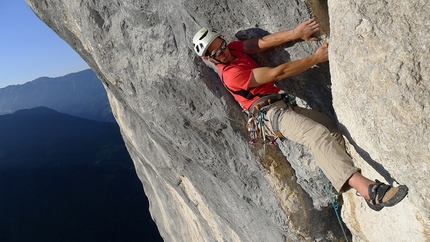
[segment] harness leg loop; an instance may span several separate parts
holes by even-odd
[[[281,140],[285,139],[285,138],[282,134],[279,129],[279,118],[280,114],[285,110],[283,108],[279,108],[281,109],[276,110],[272,119],[272,128],[275,135]]]

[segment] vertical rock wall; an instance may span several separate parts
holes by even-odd
[[[106,88],[112,108],[151,205],[150,211],[165,241],[341,241],[343,236],[333,212],[328,205],[328,197],[323,187],[323,182],[312,158],[304,147],[288,142],[281,144],[281,151],[271,147],[265,155],[261,146],[249,146],[243,125],[246,120],[239,107],[225,90],[211,66],[201,61],[192,51],[191,38],[202,25],[222,30],[226,39],[247,38],[294,27],[311,16],[310,4],[303,1],[206,1],[189,0],[131,1],[26,0],[28,4],[41,19],[78,52],[98,75]],[[357,38],[350,31],[342,38],[342,27],[349,31],[349,22],[342,22],[343,13],[334,18],[330,15],[331,27],[324,26],[324,34],[332,33],[330,43],[331,72],[334,77],[335,103],[337,114],[352,136],[358,133],[363,135],[387,129],[385,122],[363,127],[346,122],[358,120],[364,126],[366,114],[355,112],[352,119],[348,110],[355,106],[350,103],[344,110],[339,98],[349,96],[350,90],[339,86],[343,75],[348,72],[342,64],[357,60],[357,56],[341,51]],[[316,109],[334,117],[331,99],[329,65],[324,64],[284,81],[279,84],[299,97],[301,105]],[[344,217],[356,240],[371,240],[377,236],[391,235],[389,231],[371,230],[375,215],[348,192],[345,197]],[[406,227],[419,239],[424,238],[427,219],[426,189],[413,195],[401,206],[377,214],[379,221],[395,221],[401,210],[406,208],[414,215],[401,217],[410,221],[411,227]],[[272,65],[304,57],[315,51],[321,43],[296,42],[253,57],[263,65]],[[392,143],[381,148],[366,140],[356,138],[354,145],[362,147],[359,154],[354,154],[357,161],[364,165],[360,155],[387,157],[384,149],[393,149]],[[383,167],[402,182],[408,177],[393,173],[396,164],[412,167],[416,165],[408,157],[401,163],[386,163],[388,159],[375,159],[373,167],[363,166],[364,174]],[[407,174],[417,185],[410,190],[419,190],[417,177],[425,177],[423,171]],[[368,85],[367,80],[359,79],[360,73],[353,71],[357,85]],[[354,11],[331,2],[330,10]],[[384,110],[385,100],[380,99],[379,108]],[[424,168],[425,157],[421,156],[420,168]],[[385,112],[377,118],[389,117],[390,112]],[[414,144],[420,145],[426,138],[418,139]],[[391,227],[400,231],[402,223]],[[415,67],[414,73],[424,73]],[[427,68],[421,63],[420,70]],[[366,21],[361,29],[366,30]],[[385,46],[387,54],[390,46]],[[416,46],[414,52],[422,47]],[[317,15],[323,12],[314,11]]]
[[[411,194],[397,207],[385,209],[378,213],[369,210],[364,203],[348,193],[343,215],[353,233],[364,240],[373,241],[380,241],[382,228],[391,232],[384,234],[385,241],[424,241],[430,237],[429,229],[430,207],[428,186],[430,161],[430,70],[428,62],[430,55],[430,2],[415,0],[406,2],[356,1],[329,1],[331,33],[330,38],[330,64],[332,77],[333,103],[340,122],[346,129],[353,148],[356,163],[362,168],[365,175],[396,184],[396,182],[408,185]]]

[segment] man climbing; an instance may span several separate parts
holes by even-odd
[[[337,130],[335,121],[318,112],[298,107],[289,103],[281,89],[275,86],[275,82],[302,72],[319,63],[328,61],[328,45],[325,44],[318,48],[315,53],[305,58],[285,63],[275,67],[260,67],[247,55],[255,53],[299,39],[311,41],[318,40],[313,35],[319,30],[321,25],[317,19],[311,19],[298,25],[294,29],[277,32],[266,36],[228,43],[223,39],[219,33],[203,28],[196,33],[193,39],[193,49],[201,57],[213,63],[218,68],[221,80],[227,90],[231,93],[242,108],[252,114],[259,112],[264,112],[264,124],[272,134],[303,144],[309,148],[319,166],[337,191],[341,192],[352,186],[366,201],[371,209],[378,211],[387,206],[392,206],[398,203],[407,195],[408,189],[405,185],[395,187],[382,183],[377,180],[373,181],[365,177],[360,173],[360,169],[355,166],[343,147],[339,144],[331,134]]]

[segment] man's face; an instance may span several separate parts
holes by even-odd
[[[222,39],[220,38],[216,38],[209,46],[207,51],[210,55],[206,58],[213,60],[217,62],[227,63],[231,62],[234,58],[231,54],[226,42]]]

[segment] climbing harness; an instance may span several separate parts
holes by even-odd
[[[333,197],[329,187],[328,182],[326,177],[321,169],[319,169],[320,172],[324,181],[326,190],[330,198],[332,205],[333,208],[337,217],[339,223],[344,236],[346,240],[346,242],[348,242],[348,240],[344,227],[343,227],[341,219],[338,213],[339,205],[338,201],[335,199]]]
[[[248,130],[250,134],[251,138],[250,143],[253,144],[257,143],[259,140],[259,135],[263,141],[264,146],[268,143],[271,145],[275,145],[277,140],[273,137],[268,138],[269,142],[267,142],[266,131],[267,127],[264,122],[268,120],[265,117],[266,113],[269,108],[271,104],[277,101],[282,100],[281,97],[276,94],[267,95],[262,97],[253,103],[249,109],[245,112],[248,114]]]
[[[265,123],[266,119],[265,116],[267,112],[270,108],[272,104],[278,101],[285,101],[288,105],[297,106],[295,102],[295,96],[284,93],[280,93],[276,94],[268,94],[260,98],[252,104],[246,112],[248,116],[247,128],[250,135],[250,143],[253,144],[257,143],[260,136],[263,141],[265,151],[266,149],[266,145],[276,145],[276,140],[278,139],[283,140],[284,138],[279,129],[279,117],[284,110],[283,108],[276,110],[271,122],[272,126],[272,131],[275,136],[269,136],[267,130],[266,132],[267,127]]]
[[[285,138],[279,130],[279,117],[282,112],[284,109],[282,108],[277,110],[276,111],[275,113],[274,113],[272,125],[272,129],[275,135],[279,137],[281,140]]]

